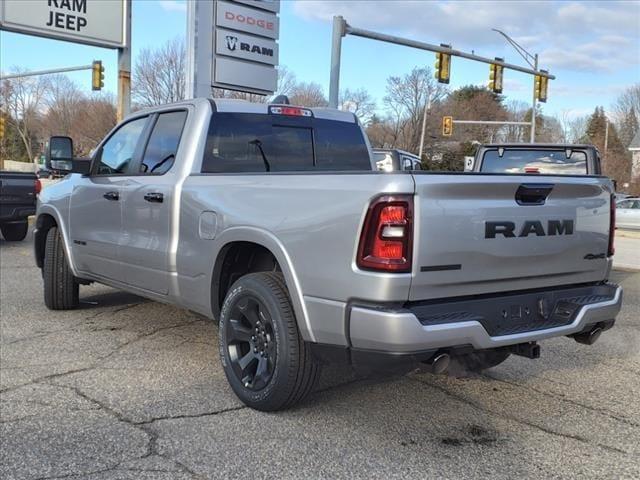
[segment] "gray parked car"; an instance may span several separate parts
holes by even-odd
[[[617,202],[616,207],[616,224],[618,228],[627,229],[640,229],[640,198],[626,198]]]
[[[191,309],[218,321],[221,362],[232,389],[245,404],[260,410],[277,410],[295,405],[312,390],[324,361],[387,366],[394,361],[421,362],[440,372],[452,361],[474,371],[495,366],[514,353],[535,359],[539,354],[538,340],[567,335],[582,343],[593,343],[601,332],[612,326],[621,305],[622,290],[608,281],[613,257],[612,184],[602,176],[503,175],[405,171],[392,173],[377,172],[365,134],[353,115],[343,111],[218,100],[198,99],[137,112],[115,128],[101,143],[88,164],[66,159],[75,173],[43,191],[38,204],[35,238],[35,261],[43,271],[45,304],[53,310],[77,307],[79,286],[95,281],[153,299]]]

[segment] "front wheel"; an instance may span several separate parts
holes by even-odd
[[[57,227],[52,227],[47,233],[45,248],[45,253],[43,269],[44,291],[44,295],[45,305],[52,310],[64,310],[73,309],[77,307],[79,303],[79,285],[72,273],[66,255],[64,247],[64,241]]]
[[[23,220],[23,221],[7,223],[0,225],[0,230],[5,240],[10,241],[21,241],[25,239],[28,232],[28,220]]]
[[[219,344],[221,360],[227,378],[233,390],[242,402],[255,410],[272,411],[289,408],[304,399],[312,390],[319,376],[320,366],[312,357],[309,349],[300,336],[288,291],[281,273],[273,272],[261,272],[245,275],[236,281],[227,294],[220,315]]]

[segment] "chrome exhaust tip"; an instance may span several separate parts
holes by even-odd
[[[442,374],[446,372],[449,366],[450,362],[450,355],[446,353],[437,354],[430,362],[432,371],[435,374]]]
[[[599,338],[603,330],[601,327],[596,327],[589,331],[578,334],[574,337],[575,341],[582,344],[589,345],[593,345]]]

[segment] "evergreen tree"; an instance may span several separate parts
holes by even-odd
[[[633,138],[640,128],[634,107],[632,106],[630,110],[625,114],[620,123],[620,132],[619,136],[622,143],[625,147],[629,146]]]
[[[588,143],[591,143],[597,147],[600,153],[602,161],[602,167],[604,174],[617,181],[618,185],[629,181],[631,170],[631,158],[630,154],[621,141],[613,123],[608,120],[604,111],[603,107],[597,107],[589,120],[587,128]],[[607,148],[606,153],[604,148],[607,125],[607,121],[609,123]]]

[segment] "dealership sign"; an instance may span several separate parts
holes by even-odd
[[[0,0],[0,28],[4,30],[91,45],[112,48],[120,48],[125,46],[124,35],[125,0]]]
[[[277,41],[279,36],[279,0],[247,0],[225,1],[217,0],[215,4],[213,45],[212,86],[220,88],[263,94],[271,94],[277,90],[277,71],[279,52]]]

